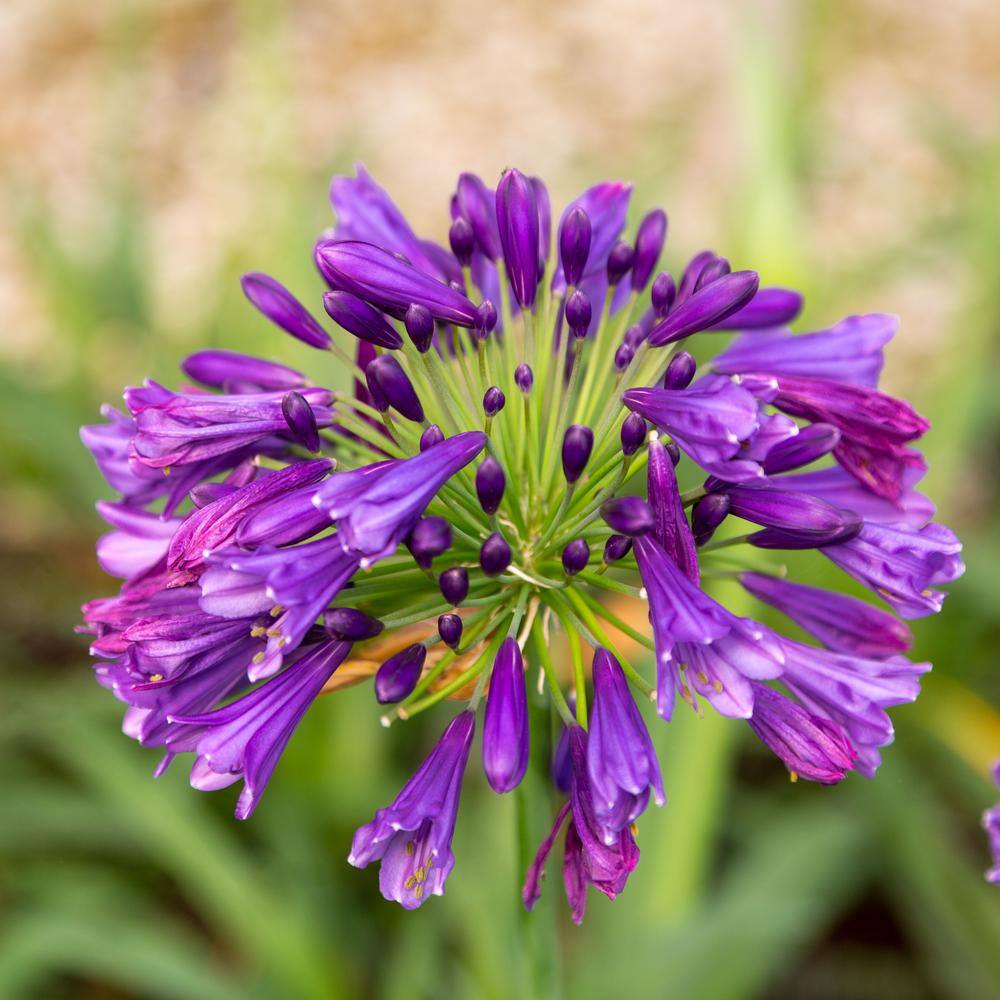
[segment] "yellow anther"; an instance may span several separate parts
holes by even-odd
[[[702,670],[697,675],[699,682],[704,685],[708,683],[708,676],[706,672]]]
[[[164,476],[169,476],[171,473],[171,468],[172,467],[168,466],[163,468],[163,472]]]
[[[281,635],[281,630],[275,627],[272,627],[266,631],[266,635],[273,638]]]
[[[260,638],[266,634],[265,628],[261,625],[255,625],[251,630],[249,635],[253,638]]]
[[[417,883],[421,883],[425,881],[426,877],[426,871],[424,867],[420,867],[414,870],[413,876],[416,880]]]
[[[165,676],[159,673],[155,673],[149,677],[150,682],[156,683],[162,681]]]
[[[713,684],[714,689],[716,693],[722,693],[724,690],[724,685],[720,680],[716,679]]]
[[[424,891],[424,887],[422,884],[418,884],[414,890],[414,896],[418,899],[422,898]]]
[[[252,662],[259,665],[265,658],[264,652],[259,652],[253,656]]]
[[[798,780],[798,774],[794,771],[790,771],[789,774],[790,781],[795,784]]]
[[[415,852],[415,846],[413,840],[406,842],[405,848],[405,852],[407,856],[413,856]]]
[[[270,609],[269,613],[271,617],[278,617],[282,613],[283,609],[281,605],[277,604]]]
[[[404,882],[404,888],[409,889],[413,889],[416,884],[416,879],[414,875],[410,875]]]

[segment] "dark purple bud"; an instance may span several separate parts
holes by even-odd
[[[345,330],[363,341],[391,350],[399,349],[403,342],[398,332],[390,326],[382,314],[365,302],[348,292],[342,291],[327,291],[323,297],[324,306],[329,316]]]
[[[407,310],[404,319],[405,328],[411,341],[420,353],[424,353],[430,348],[434,332],[434,320],[430,312],[423,305],[411,304]]]
[[[681,457],[681,453],[679,448],[673,440],[666,440],[664,441],[661,439],[665,450],[670,458],[673,465],[675,467],[679,464]]]
[[[460,214],[467,219],[473,231],[479,248],[486,257],[494,261],[500,256],[501,248],[497,225],[494,194],[476,174],[464,173],[459,178],[456,196],[456,203]]]
[[[424,410],[409,378],[397,360],[392,355],[381,355],[369,364],[365,370],[368,387],[374,399],[382,398],[405,418],[418,423],[424,420]]]
[[[756,293],[759,281],[758,275],[752,271],[739,271],[722,277],[696,292],[682,304],[676,305],[667,317],[659,322],[651,331],[648,340],[650,346],[657,347],[681,339],[699,331],[709,328],[746,304]]]
[[[488,299],[484,299],[482,303],[477,307],[475,326],[479,339],[486,339],[496,327],[498,320],[498,315],[497,310],[492,301]]]
[[[293,438],[310,451],[315,452],[320,450],[320,440],[316,418],[311,406],[303,396],[297,392],[291,391],[283,396],[281,405],[282,413]]]
[[[423,452],[444,440],[444,436],[439,426],[435,424],[431,424],[422,432],[419,442],[419,450]]]
[[[539,222],[539,281],[544,272],[550,252],[552,219],[551,208],[551,202],[546,185],[540,178],[531,176],[530,180],[534,190]]]
[[[609,252],[607,260],[607,276],[610,285],[616,286],[629,271],[632,266],[635,252],[632,246],[621,240],[617,240]]]
[[[842,780],[855,765],[857,754],[844,729],[837,723],[809,713],[805,708],[766,685],[751,681],[753,692],[753,713],[747,721],[755,733],[779,758],[794,776],[825,784],[833,784]]]
[[[666,316],[673,304],[676,296],[676,286],[672,275],[666,272],[662,272],[654,279],[651,291],[651,302],[656,318],[661,319]]]
[[[602,558],[604,563],[609,565],[622,559],[631,551],[632,545],[632,539],[624,535],[616,534],[608,537],[605,544]]]
[[[841,433],[839,429],[830,424],[816,423],[801,429],[798,434],[773,446],[768,452],[762,463],[765,474],[772,475],[801,467],[812,463],[833,450],[840,441]]]
[[[633,537],[648,533],[655,526],[655,518],[652,510],[647,502],[638,496],[624,496],[613,498],[605,502],[600,509],[601,516],[616,533]]]
[[[454,650],[459,646],[463,631],[463,621],[459,615],[452,613],[444,613],[438,619],[438,633],[442,641],[450,648]]]
[[[687,388],[693,379],[697,369],[697,365],[692,355],[685,350],[672,357],[668,365],[663,380],[663,388],[677,390]]]
[[[568,212],[561,226],[559,236],[561,262],[567,285],[574,286],[579,283],[584,272],[591,244],[592,229],[589,217],[583,208],[578,206]]]
[[[711,250],[704,250],[693,257],[685,268],[676,294],[675,305],[679,305],[687,301],[695,291],[703,271],[718,258]]]
[[[496,191],[496,210],[498,227],[508,278],[515,297],[522,308],[531,309],[534,305],[539,277],[539,219],[535,191],[530,179],[516,169],[507,169],[503,174]]]
[[[221,349],[214,349],[197,352],[187,357],[181,364],[181,368],[188,377],[205,385],[220,388],[235,382],[250,384],[263,391],[277,391],[302,388],[308,385],[308,380],[302,373],[280,364],[240,353]]]
[[[701,546],[707,543],[729,512],[730,501],[727,494],[711,494],[697,501],[692,512],[692,534],[696,545]]]
[[[368,368],[374,363],[374,359],[364,366],[366,380],[367,394],[370,398],[371,405],[383,414],[390,408],[390,404],[380,385],[373,376],[368,374]],[[375,348],[370,348],[373,352]],[[361,360],[359,351],[359,361]]]
[[[634,349],[628,343],[622,343],[616,351],[614,358],[614,366],[616,371],[620,373],[624,373],[633,360],[635,353]]]
[[[460,605],[465,599],[469,591],[469,577],[467,569],[463,567],[453,567],[441,573],[439,580],[439,587],[445,600],[455,606]]]
[[[861,530],[862,518],[855,513],[839,509],[821,498],[797,491],[755,487],[733,486],[728,491],[730,513],[765,527],[765,531],[755,533],[749,541],[758,547],[788,549],[812,548],[849,541]]]
[[[399,702],[408,696],[414,689],[422,671],[426,656],[426,648],[421,642],[407,647],[382,663],[375,675],[374,687],[377,701],[382,704]]]
[[[531,391],[533,384],[533,372],[530,366],[524,363],[520,363],[517,367],[514,374],[515,383],[520,391],[526,394]]]
[[[505,475],[502,468],[495,458],[487,456],[477,470],[475,478],[475,488],[481,505],[485,513],[492,515],[497,511],[502,500],[506,484]]]
[[[577,289],[571,293],[566,302],[565,309],[565,316],[572,336],[579,339],[585,337],[588,331],[592,316],[592,309],[590,301],[581,290]]]
[[[629,456],[633,455],[643,443],[647,430],[647,425],[645,419],[637,413],[631,412],[623,422],[621,430],[621,444],[624,455]]]
[[[566,574],[571,576],[576,574],[586,567],[590,557],[590,548],[585,539],[579,538],[568,543],[563,550],[561,558],[563,567]]]
[[[248,300],[273,323],[291,335],[318,349],[327,349],[332,341],[328,334],[302,303],[274,278],[262,273],[246,273],[241,279],[242,288]]]
[[[495,417],[504,407],[506,402],[504,394],[500,388],[496,386],[491,386],[485,393],[483,399],[483,408],[487,417]]]
[[[464,218],[460,216],[453,221],[449,233],[449,242],[453,253],[462,267],[469,267],[476,244],[475,235],[469,222]]]
[[[333,288],[348,291],[395,317],[402,318],[412,303],[424,305],[436,320],[465,327],[474,326],[475,306],[461,291],[414,267],[387,250],[365,242],[321,240],[314,251],[315,260],[321,273]]]
[[[407,544],[417,564],[425,569],[430,568],[433,559],[447,550],[452,545],[452,532],[450,524],[441,516],[427,516],[418,521],[409,536]]]
[[[515,637],[507,637],[500,646],[492,670],[484,715],[482,751],[484,772],[492,789],[501,795],[512,790],[521,782],[527,769],[529,758],[529,726],[527,696],[522,655]]]
[[[584,470],[590,457],[594,443],[593,432],[587,425],[573,424],[565,431],[562,447],[562,463],[565,479],[570,484],[577,482]]]
[[[718,257],[707,265],[702,271],[696,284],[695,291],[699,291],[720,278],[731,273],[731,267],[730,263],[726,258]]]
[[[379,620],[353,608],[345,607],[331,608],[324,613],[323,620],[326,631],[332,637],[343,641],[358,642],[372,638],[380,634],[384,628],[383,623]]]
[[[623,339],[623,343],[635,350],[644,342],[647,336],[647,331],[643,329],[642,324],[634,324],[626,330]]]
[[[760,329],[784,325],[792,322],[800,314],[803,304],[803,296],[796,291],[782,288],[763,288],[744,306],[715,325],[712,329],[725,330],[737,330]]]
[[[638,228],[635,244],[635,254],[632,270],[632,288],[640,292],[645,289],[658,262],[666,236],[667,228],[667,216],[661,209],[655,209],[645,216]]]
[[[503,572],[510,564],[512,560],[512,553],[509,545],[500,532],[493,532],[485,541],[481,547],[479,561],[483,572],[488,576],[496,576]]]

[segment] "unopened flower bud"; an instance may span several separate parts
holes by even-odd
[[[667,272],[662,272],[654,279],[651,290],[651,301],[654,313],[658,319],[665,317],[674,303],[676,295],[676,287],[675,282],[671,274]]]
[[[382,397],[393,408],[406,418],[414,422],[422,422],[424,418],[424,411],[414,388],[408,376],[399,363],[392,355],[381,355],[368,365],[365,372],[369,390],[374,398]]]
[[[631,538],[619,534],[608,536],[605,544],[602,559],[605,564],[609,565],[625,557],[631,549],[633,544]]]
[[[490,299],[484,299],[476,309],[475,327],[478,337],[482,340],[487,338],[496,327],[498,320],[498,314],[495,306]]]
[[[344,607],[330,609],[324,613],[323,619],[326,632],[332,637],[344,641],[357,642],[372,638],[380,634],[384,628],[383,623],[379,620],[353,608]]]
[[[645,341],[648,332],[639,324],[634,324],[626,330],[623,339],[623,343],[635,350]]]
[[[723,257],[718,257],[704,268],[701,273],[696,285],[696,291],[700,290],[720,278],[731,273],[731,266],[729,261]]]
[[[506,400],[504,394],[500,388],[496,386],[491,386],[485,393],[483,399],[483,408],[487,417],[494,417],[504,408]]]
[[[622,373],[628,368],[634,358],[635,352],[633,348],[627,343],[622,343],[616,351],[614,358],[614,367],[617,372]]]
[[[632,268],[632,288],[640,292],[645,289],[660,256],[667,232],[667,216],[661,209],[655,209],[645,216],[638,227],[635,244],[635,255]]]
[[[593,432],[589,427],[579,424],[573,424],[565,431],[562,447],[562,463],[565,479],[570,484],[575,483],[581,476],[589,460],[592,450],[594,441]]]
[[[433,317],[427,308],[418,304],[411,304],[407,309],[404,319],[405,328],[411,341],[420,353],[424,353],[431,347],[434,331],[434,322]]]
[[[463,631],[463,621],[459,615],[452,613],[444,613],[438,619],[438,633],[442,641],[451,649],[456,649],[460,643]]]
[[[526,394],[531,391],[533,384],[533,372],[530,366],[524,363],[520,363],[517,367],[514,374],[515,382],[520,391]]]
[[[453,253],[462,267],[466,267],[470,265],[475,247],[475,235],[469,222],[461,216],[453,220],[449,233],[449,242]]]
[[[480,550],[480,565],[484,573],[488,576],[496,576],[502,573],[510,564],[512,560],[512,553],[509,545],[501,533],[495,532],[485,540]]]
[[[441,573],[438,582],[443,598],[454,606],[460,605],[465,599],[469,591],[469,577],[467,569],[463,567],[453,567]]]
[[[441,516],[427,516],[418,521],[409,536],[407,544],[416,562],[423,568],[430,568],[433,559],[447,550],[452,545],[452,533],[450,524]]]
[[[310,451],[317,452],[320,448],[320,440],[316,418],[311,406],[301,394],[291,390],[283,396],[281,406],[283,416],[292,436],[298,442]]]
[[[521,307],[529,310],[534,306],[539,277],[540,224],[535,189],[529,178],[516,169],[507,169],[503,174],[496,190],[496,213],[500,239],[509,282],[515,298]]]
[[[631,412],[623,422],[621,430],[621,441],[623,454],[631,457],[639,448],[645,439],[647,428],[645,419],[637,413]]]
[[[694,506],[692,513],[692,533],[696,545],[701,546],[707,543],[729,512],[730,501],[728,495],[721,493],[714,493],[702,498]]]
[[[323,301],[327,314],[342,328],[360,340],[391,350],[399,349],[403,343],[401,336],[387,321],[383,314],[350,292],[335,290],[324,293]]]
[[[568,212],[560,228],[559,240],[560,244],[560,257],[567,286],[574,286],[578,284],[584,272],[591,244],[592,229],[589,217],[583,208],[577,206]]]
[[[579,339],[586,336],[592,319],[592,309],[590,301],[581,290],[575,289],[567,300],[565,308],[565,316],[572,336]]]
[[[475,486],[480,503],[485,513],[492,515],[497,511],[503,498],[506,482],[505,475],[502,468],[497,460],[491,456],[487,456],[476,471]]]
[[[600,509],[601,516],[616,533],[632,537],[648,533],[654,527],[655,519],[652,509],[646,501],[637,496],[624,496],[613,498],[605,502]]]
[[[675,355],[668,364],[663,380],[663,388],[677,390],[687,388],[693,379],[697,368],[695,360],[690,353],[683,351]]]
[[[374,685],[377,701],[382,704],[399,702],[408,696],[414,689],[422,671],[426,656],[426,647],[420,642],[406,648],[383,662],[376,673]]]
[[[610,285],[616,286],[629,271],[632,266],[634,258],[634,248],[624,241],[618,240],[610,250],[607,260],[607,276]]]
[[[422,452],[435,445],[441,443],[444,439],[443,433],[437,424],[431,424],[423,431],[419,440],[419,450]]]
[[[564,570],[567,575],[575,575],[585,568],[590,558],[590,548],[585,539],[579,538],[568,543],[563,550],[561,559]]]

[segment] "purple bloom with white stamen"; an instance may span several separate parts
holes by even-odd
[[[127,414],[109,408],[80,434],[115,496],[97,505],[111,529],[98,543],[98,563],[117,579],[117,592],[85,603],[82,613],[98,682],[125,705],[124,733],[166,751],[156,773],[185,752],[196,755],[191,781],[204,790],[245,780],[236,814],[249,816],[299,720],[319,693],[367,680],[376,695],[360,702],[396,734],[406,721],[456,700],[452,724],[394,802],[356,833],[349,861],[360,867],[379,860],[382,894],[411,910],[442,890],[454,863],[451,840],[477,713],[484,715],[483,760],[487,783],[500,794],[548,768],[557,715],[556,786],[569,796],[525,877],[523,903],[534,906],[548,855],[564,827],[563,879],[574,922],[583,919],[589,885],[614,899],[639,861],[635,839],[650,799],[664,801],[660,769],[638,706],[654,699],[660,720],[670,721],[678,703],[746,722],[796,777],[834,785],[854,769],[871,777],[893,732],[887,709],[915,699],[925,665],[904,658],[914,638],[902,620],[940,611],[946,585],[962,575],[961,546],[918,487],[928,465],[917,448],[929,421],[877,385],[895,318],[872,312],[803,334],[793,329],[804,300],[794,289],[760,286],[757,272],[706,249],[678,272],[657,272],[668,220],[659,208],[627,227],[630,183],[600,182],[554,212],[543,180],[509,167],[494,188],[473,173],[462,174],[436,228],[445,245],[419,236],[390,197],[361,166],[329,187],[336,222],[314,244],[313,259],[328,289],[302,301],[263,273],[244,275],[246,296],[278,327],[331,355],[302,372],[262,357],[221,350],[198,350],[181,365],[192,386],[175,392],[153,381],[125,391]],[[804,581],[820,553],[893,608],[786,579],[762,548],[803,550],[789,562]],[[817,646],[798,643],[724,606],[719,578],[728,578],[815,638]],[[653,665],[621,655],[625,636],[654,648]],[[645,617],[625,608],[645,600]]]
[[[389,806],[376,812],[374,819],[355,833],[348,860],[354,867],[363,868],[375,860],[381,863],[379,880],[381,893],[386,899],[398,902],[406,909],[415,909],[431,895],[442,895],[455,861],[451,846],[456,822],[462,782],[475,726],[475,714],[467,711],[460,714],[451,722],[432,751]]]

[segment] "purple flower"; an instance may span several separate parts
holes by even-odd
[[[825,784],[833,784],[842,780],[848,771],[853,769],[857,754],[841,726],[824,718],[812,715],[793,701],[765,685],[754,684],[754,711],[748,722],[755,733],[784,763],[794,778],[800,778]]]
[[[353,471],[333,474],[318,488],[314,502],[336,525],[345,548],[360,555],[362,567],[394,552],[399,542],[405,538],[432,498],[449,478],[471,461],[482,451],[487,439],[481,431],[470,431],[458,434],[409,459],[384,462]]]
[[[766,530],[752,534],[749,541],[758,547],[788,549],[816,548],[847,541],[861,531],[862,519],[857,515],[837,508],[823,500],[805,493],[758,486],[733,486],[726,491],[729,499],[729,513],[757,524],[764,525]]]
[[[360,340],[391,350],[396,350],[402,347],[403,341],[399,333],[389,324],[381,313],[359,298],[348,292],[335,290],[326,292],[323,297],[324,306],[329,316],[344,329]]]
[[[671,719],[677,690],[687,701],[694,702],[692,689],[703,695],[722,715],[749,718],[753,704],[752,680],[773,679],[781,674],[782,652],[775,637],[756,623],[733,615],[692,583],[650,535],[634,538],[634,551],[649,603],[657,666],[657,710],[664,719]]]
[[[331,343],[331,337],[300,301],[296,298],[280,283],[268,275],[259,273],[246,273],[241,280],[242,288],[248,300],[273,323],[294,337],[318,349],[328,349]]]
[[[328,522],[310,501],[316,487],[334,467],[328,458],[291,464],[281,470],[268,473],[241,488],[228,492],[189,515],[183,522],[170,543],[167,564],[172,574],[171,585],[190,581],[202,570],[208,553],[235,544],[285,544],[301,540],[321,530]]]
[[[614,531],[629,536],[643,534],[653,529],[655,522],[654,514],[649,504],[639,496],[622,496],[607,500],[600,508],[600,515]]]
[[[358,556],[345,550],[339,535],[331,535],[303,545],[278,548],[262,546],[252,553],[229,548],[211,555],[212,565],[201,578],[201,606],[206,612],[226,618],[240,618],[270,612],[273,622],[266,630],[267,647],[254,658],[248,673],[252,681],[272,676],[280,668],[284,656],[298,647],[311,627],[358,569]]]
[[[412,692],[420,677],[426,657],[426,646],[421,642],[406,647],[382,663],[376,673],[374,685],[377,701],[381,704],[395,703],[404,699]]]
[[[740,442],[750,437],[758,426],[758,406],[750,393],[726,379],[712,380],[702,379],[689,388],[681,390],[650,388],[629,389],[621,397],[626,406],[669,433],[678,446],[703,468],[730,482],[745,482],[763,474],[758,463],[740,459]]]
[[[740,573],[740,583],[755,597],[781,611],[831,650],[872,658],[894,656],[907,651],[914,641],[910,629],[892,614],[853,597],[753,572]]]
[[[521,308],[533,309],[539,276],[540,241],[538,209],[534,187],[529,178],[515,169],[508,169],[503,174],[496,190],[496,208],[498,229],[509,280],[516,299]]]
[[[584,271],[589,253],[592,235],[592,229],[589,217],[583,207],[576,205],[564,214],[559,231],[560,253],[559,261],[564,273],[564,280],[568,286],[574,286],[579,283]]]
[[[801,428],[794,424],[795,432],[772,443],[765,451],[761,460],[765,474],[772,475],[811,464],[832,451],[840,441],[840,431],[831,425],[818,423]],[[861,493],[862,489],[853,477],[849,477]],[[780,414],[773,414],[772,420],[783,416]],[[849,509],[856,509],[848,504],[841,504]],[[753,439],[758,440],[760,432]]]
[[[893,728],[885,708],[914,701],[919,693],[919,676],[930,669],[930,663],[913,663],[903,657],[879,660],[837,653],[804,645],[787,639],[781,639],[785,660],[781,680],[809,713],[836,723],[842,728],[858,754],[856,766],[860,773],[872,778],[880,762],[879,748],[893,740]]]
[[[465,327],[473,327],[475,320],[475,306],[461,293],[380,247],[361,242],[321,240],[315,248],[316,263],[321,273],[333,288],[347,291],[398,318],[402,319],[412,303],[424,306],[437,320]]]
[[[999,804],[983,812],[982,824],[988,835],[990,849],[993,857],[993,865],[986,873],[986,879],[991,883],[1000,884],[1000,804]],[[993,768],[993,778],[995,783],[1000,785],[1000,761]]]
[[[646,215],[640,223],[637,231],[635,243],[635,255],[632,271],[632,288],[639,292],[644,291],[658,262],[667,233],[667,217],[663,209],[655,209]]]
[[[794,290],[774,287],[760,289],[747,304],[714,325],[711,330],[756,330],[782,326],[793,321],[801,311],[803,304],[803,296]]]
[[[569,818],[565,841],[563,866],[564,884],[574,923],[581,924],[585,913],[587,886],[592,885],[612,900],[624,890],[628,877],[638,864],[639,851],[631,830],[625,827],[610,843],[605,843],[604,832],[595,812],[587,765],[587,734],[580,726],[572,726],[569,731],[569,746],[572,770],[570,800],[558,813],[551,831],[542,843],[527,873],[522,892],[522,899],[526,908],[531,911],[541,894],[541,880],[545,873],[545,864],[563,823]]]
[[[519,785],[527,769],[529,758],[529,729],[527,697],[523,661],[520,648],[515,638],[509,635],[500,646],[494,661],[484,716],[482,753],[484,771],[491,788],[499,794],[509,792]]]
[[[161,469],[239,455],[249,446],[257,446],[267,437],[288,433],[288,427],[282,409],[283,392],[228,395],[174,393],[151,380],[141,388],[128,388],[125,394],[126,402],[136,421],[136,433],[132,440],[132,452],[140,464]],[[318,427],[327,427],[333,423],[332,395],[327,389],[303,387],[300,394],[312,408]]]
[[[181,523],[181,518],[165,518],[125,504],[101,501],[97,505],[98,514],[116,530],[102,536],[97,543],[97,558],[102,569],[110,575],[126,579],[148,572],[163,562],[172,539]]]
[[[331,640],[318,644],[276,677],[235,701],[210,713],[176,715],[170,720],[176,725],[166,740],[171,753],[194,752],[197,757],[191,773],[191,785],[200,790],[213,790],[224,787],[242,778],[244,785],[238,800],[235,813],[237,819],[247,819],[257,806],[280,756],[305,712],[350,651],[350,643]]]
[[[888,603],[905,619],[919,618],[938,612],[947,593],[933,588],[955,581],[964,573],[965,566],[961,559],[962,544],[950,529],[941,524],[931,523],[917,530],[900,525],[893,526],[866,522],[857,536],[849,541],[820,550],[829,560],[863,584]]]
[[[303,388],[309,384],[305,376],[298,371],[277,363],[237,352],[219,349],[200,351],[188,356],[180,365],[187,377],[211,387],[233,392],[235,385],[253,392],[284,391]]]
[[[877,385],[884,360],[882,348],[894,335],[898,327],[898,317],[878,313],[848,317],[831,328],[808,334],[793,335],[784,328],[762,333],[751,333],[740,337],[712,362],[713,370],[724,374],[761,373],[815,377],[872,388]]]
[[[694,540],[685,515],[679,493],[674,464],[662,443],[657,437],[649,442],[648,453],[647,496],[654,515],[653,538],[696,587],[700,581],[699,569]]]
[[[764,481],[784,489],[798,490],[819,497],[840,508],[853,511],[869,522],[904,525],[918,530],[929,522],[935,513],[935,506],[927,497],[917,491],[913,485],[921,478],[926,467],[913,468],[906,474],[902,493],[894,501],[873,493],[839,465],[818,470],[774,477]]]
[[[651,793],[657,805],[663,805],[665,798],[658,761],[641,715],[631,695],[621,666],[608,650],[598,647],[592,663],[594,694],[587,748],[587,765],[595,817],[604,829],[604,842],[612,845],[620,832],[636,820],[646,807]]]
[[[696,291],[684,301],[678,299],[669,313],[653,327],[648,336],[648,342],[651,347],[659,347],[687,337],[716,325],[747,304],[757,292],[759,280],[755,271],[742,271],[723,275]]]
[[[365,369],[367,384],[373,399],[385,401],[378,408],[384,410],[390,406],[407,419],[417,423],[424,422],[424,409],[409,377],[395,357],[384,353],[368,364]]]
[[[432,751],[389,806],[376,812],[374,821],[356,830],[348,862],[361,869],[376,860],[381,862],[379,882],[383,898],[397,901],[406,909],[415,909],[430,895],[442,895],[445,883],[454,865],[451,843],[455,827],[463,777],[471,745],[475,723],[475,714],[465,711],[452,721]]]
[[[402,255],[415,267],[427,274],[445,281],[461,279],[461,272],[456,263],[441,246],[417,237],[399,209],[384,190],[374,180],[362,164],[357,164],[357,177],[335,176],[330,184],[330,201],[338,219],[334,235],[337,240],[370,243]]]
[[[496,205],[496,196],[476,174],[464,173],[459,178],[455,199],[455,210],[460,217],[467,220],[474,233],[478,249],[483,256],[492,262],[501,256],[501,242]]]

